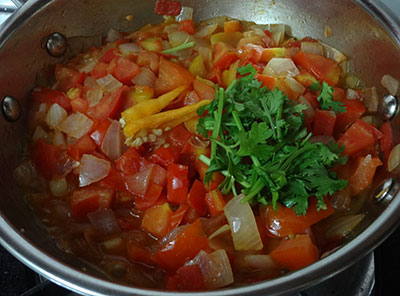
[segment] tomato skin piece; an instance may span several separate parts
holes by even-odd
[[[359,100],[349,100],[345,99],[341,102],[343,102],[345,109],[346,107],[346,112],[337,114],[337,119],[335,127],[335,133],[338,134],[344,132],[346,128],[360,118],[366,111],[366,109],[363,103]]]
[[[205,201],[206,192],[204,188],[204,186],[202,182],[196,179],[193,183],[188,195],[187,196],[187,202],[191,207],[197,211],[200,216],[202,216],[206,215],[207,211],[207,205]]]
[[[338,82],[341,74],[341,69],[337,63],[331,60],[319,55],[307,53],[300,51],[293,58],[295,63],[301,66],[314,75],[318,80],[322,80],[326,82],[331,86],[335,86]]]
[[[220,191],[216,189],[211,191],[206,194],[205,202],[207,206],[210,216],[216,216],[222,213],[223,213],[226,203]]]
[[[170,221],[169,230],[170,231],[180,225],[185,215],[189,208],[186,204],[182,204],[170,217]]]
[[[186,32],[191,35],[193,35],[195,33],[195,29],[193,21],[194,20],[188,19],[180,22],[180,27],[179,25],[178,31],[182,31]]]
[[[120,172],[122,172],[127,175],[133,175],[138,172],[146,166],[147,166],[151,163],[150,162],[144,159],[134,147],[130,147],[124,154],[122,154],[120,158],[115,161],[116,167]]]
[[[360,157],[358,160],[358,165],[356,169],[354,174],[350,177],[349,181],[349,185],[351,189],[351,195],[353,196],[357,195],[367,188],[372,181],[375,174],[376,168],[382,164],[381,160],[376,156],[372,156],[369,154],[364,157]]]
[[[141,227],[148,232],[160,239],[166,235],[168,231],[169,227],[170,218],[172,214],[171,210],[168,203],[152,207],[146,210],[143,217]]]
[[[302,234],[304,235],[299,235],[292,239],[287,240],[283,239],[280,243],[270,254],[270,255],[276,262],[292,271],[300,269],[309,265],[313,263],[319,259],[319,252],[318,248],[314,245],[311,239],[308,234]]]
[[[155,13],[161,15],[169,15],[174,16],[179,15],[180,12],[182,7],[181,8],[181,3],[176,1],[160,0],[158,0],[156,3],[155,9]]]
[[[338,139],[338,143],[345,146],[344,154],[350,155],[350,156],[356,153],[373,145],[376,141],[382,137],[382,133],[373,126],[361,120],[358,120],[350,126],[342,136]]]
[[[167,168],[169,164],[175,163],[177,159],[176,155],[179,154],[174,151],[172,147],[167,147],[161,146],[153,152],[151,156],[149,158],[150,161],[156,164],[160,165],[165,168]]]
[[[386,167],[387,165],[390,153],[394,146],[393,135],[392,127],[390,121],[387,121],[382,125],[380,130],[383,135],[381,139],[380,140],[380,147],[384,157]]]
[[[66,95],[65,93],[51,89],[41,87],[38,91],[33,91],[32,94],[34,100],[39,104],[44,103],[48,104],[49,108],[52,104],[56,103],[63,108],[68,112],[71,108],[70,100]]]
[[[188,167],[183,165],[175,164],[170,164],[167,168],[167,197],[170,203],[175,204],[182,204],[186,202],[186,197],[187,195],[189,182],[188,177]]]
[[[203,231],[200,220],[198,218],[194,223],[189,225],[184,231],[176,236],[172,241],[168,242],[157,251],[154,255],[155,260],[160,266],[168,271],[176,271],[179,267],[183,266],[185,262],[194,258],[198,254],[200,250],[204,250],[208,248],[208,240]]]
[[[64,175],[64,168],[70,161],[70,159],[61,148],[54,145],[47,144],[43,139],[39,139],[32,147],[32,157],[36,168],[39,173],[40,174],[47,179],[50,180],[55,177]]]
[[[176,273],[179,279],[180,279],[181,287],[184,290],[200,290],[204,289],[204,283],[202,273],[200,268],[198,264],[195,264],[191,265],[185,265],[179,268]]]
[[[103,62],[99,61],[95,66],[90,73],[92,77],[93,77],[96,79],[102,78],[108,74],[108,68],[109,68],[108,64],[107,64]]]
[[[116,49],[112,48],[108,50],[102,55],[102,56],[99,60],[100,62],[108,64],[109,63],[114,59],[116,55],[115,54],[115,50]]]
[[[97,146],[101,147],[103,140],[111,124],[110,120],[109,119],[105,119],[96,125],[93,132],[90,135],[90,136],[93,140]]]
[[[142,211],[150,208],[155,205],[155,204],[161,195],[163,188],[163,186],[157,184],[151,183],[148,187],[143,197],[142,196],[138,196],[135,200],[135,208]]]
[[[277,237],[285,237],[289,235],[294,235],[300,233],[304,231],[312,225],[325,218],[331,215],[335,212],[333,207],[327,199],[324,200],[327,206],[327,210],[323,210],[317,211],[316,205],[317,203],[316,199],[312,199],[309,204],[309,206],[306,215],[301,216],[297,216],[297,215],[292,208],[287,208],[278,204],[276,212],[272,206],[268,206],[265,211],[265,224],[266,228],[272,236]]]
[[[212,68],[212,70],[219,69],[222,71],[228,69],[230,65],[239,59],[239,57],[235,54],[237,53],[230,52],[226,52],[220,57],[215,59]],[[216,43],[214,46],[215,47]]]
[[[261,85],[271,90],[273,90],[275,87],[276,79],[273,77],[265,75],[260,74],[256,74],[256,79],[263,83]]]
[[[141,72],[141,68],[135,63],[124,57],[119,57],[117,61],[117,65],[115,69],[114,70],[114,76],[121,82],[128,85],[132,84],[131,80],[138,74]]]
[[[74,143],[68,146],[67,151],[68,155],[69,155],[75,160],[79,160],[83,154],[90,154],[94,151],[96,150],[96,144],[89,135],[85,135],[80,138]]]
[[[313,124],[313,134],[314,136],[323,135],[332,136],[334,130],[336,119],[336,115],[334,111],[322,110],[316,110],[315,113]]]
[[[205,99],[213,100],[215,96],[215,87],[211,86],[204,82],[197,79],[196,78],[193,82],[193,85],[194,89],[200,98],[200,99],[204,100]]]
[[[186,143],[188,142],[192,135],[186,128],[181,125],[178,125],[168,132],[166,136],[166,142],[170,144],[174,149],[173,151],[177,154],[176,157],[178,158],[180,153],[181,153]]]
[[[92,118],[96,120],[104,120],[108,118],[115,119],[119,113],[122,102],[122,93],[129,88],[126,86],[122,86],[113,92],[112,94],[103,96],[103,97],[98,104],[92,107],[88,108],[87,115]]]

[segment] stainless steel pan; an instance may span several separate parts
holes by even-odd
[[[12,173],[25,152],[27,110],[29,103],[26,96],[38,79],[46,79],[45,74],[38,77],[37,73],[51,71],[51,66],[64,60],[76,50],[76,45],[84,47],[81,36],[104,36],[110,28],[125,31],[133,30],[148,23],[159,23],[162,18],[153,14],[154,0],[31,0],[16,12],[0,29],[0,97],[3,113],[0,118],[0,243],[8,250],[28,266],[57,283],[83,294],[98,295],[176,295],[176,293],[141,289],[119,285],[109,281],[99,272],[74,257],[60,251],[40,225],[24,200],[24,193],[14,181]],[[392,14],[371,1],[329,0],[203,0],[182,0],[183,4],[195,8],[195,18],[200,20],[221,15],[263,23],[285,23],[291,27],[291,34],[297,37],[312,36],[341,50],[351,58],[351,68],[353,73],[362,78],[366,85],[378,85],[382,75],[387,74],[400,78],[400,25],[393,20]],[[398,188],[397,179],[392,179],[381,202],[377,203],[373,196],[364,209],[369,213],[350,240],[329,256],[308,267],[273,280],[246,286],[201,293],[209,296],[226,295],[280,295],[304,289],[332,276],[361,258],[385,239],[400,222],[400,197],[396,196]],[[51,57],[43,46],[48,36],[54,32],[60,32],[66,36],[71,48],[60,58]],[[332,35],[328,39],[324,33],[326,25],[332,29]],[[126,19],[126,15],[134,15],[133,22]],[[400,126],[396,118],[391,121],[395,126]],[[18,105],[23,112],[19,118]],[[99,38],[90,38],[94,42]]]

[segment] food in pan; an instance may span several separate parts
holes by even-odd
[[[379,179],[379,172],[398,165],[395,155],[391,155],[393,144],[390,125],[379,120],[376,115],[378,100],[375,87],[360,87],[359,80],[348,73],[346,56],[334,48],[308,37],[299,40],[286,35],[284,25],[260,25],[222,17],[194,24],[192,9],[173,1],[158,1],[155,13],[166,15],[164,23],[144,27],[132,33],[109,32],[101,46],[78,55],[66,63],[55,65],[55,84],[36,87],[32,93],[32,107],[30,157],[14,172],[19,181],[29,187],[28,201],[61,250],[84,259],[116,281],[137,286],[173,290],[206,290],[261,281],[306,267],[337,246],[364,218],[361,208],[367,198],[374,179]],[[397,82],[386,76],[383,83],[395,88]]]

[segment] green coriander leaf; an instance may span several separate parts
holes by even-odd
[[[336,114],[338,113],[342,113],[346,112],[346,108],[344,107],[342,102],[336,101],[333,98],[333,87],[329,86],[325,81],[323,81],[321,86],[321,90],[320,94],[317,99],[320,103],[320,107],[324,110],[328,110],[332,109]]]
[[[320,89],[320,83],[319,81],[317,82],[313,82],[309,87],[310,90],[315,91],[319,91]]]

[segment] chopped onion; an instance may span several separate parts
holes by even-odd
[[[54,129],[63,121],[67,118],[68,114],[66,110],[56,103],[52,105],[51,106],[47,113],[45,120],[47,124],[50,128]]]
[[[94,77],[90,76],[87,76],[84,81],[84,86],[90,87],[91,88],[98,87],[99,85]]]
[[[253,212],[248,202],[242,203],[241,201],[244,197],[244,195],[239,195],[230,200],[226,205],[224,209],[225,215],[230,225],[235,248],[235,249],[239,251],[254,250],[259,250],[263,248],[263,244],[257,226]]]
[[[35,130],[32,137],[32,141],[35,142],[41,139],[45,140],[45,142],[49,141],[49,134],[39,125],[38,125]]]
[[[330,200],[333,206],[336,210],[348,210],[350,205],[351,198],[350,193],[351,195],[351,191],[350,186],[348,186],[344,189],[336,192],[331,196]]]
[[[113,210],[109,209],[98,209],[97,211],[89,213],[87,215],[90,222],[99,233],[106,235],[110,235],[118,233],[121,231],[115,215]]]
[[[49,183],[50,192],[55,196],[58,197],[65,195],[67,192],[68,194],[68,185],[67,181],[65,177],[61,177],[63,178],[55,179],[51,180]]]
[[[62,132],[56,131],[58,132],[54,132],[53,137],[52,143],[56,146],[60,146],[61,148],[66,149],[67,147],[66,140],[64,134]]]
[[[285,79],[286,84],[289,86],[292,91],[299,95],[302,95],[305,91],[305,87],[297,81],[297,80],[290,76],[287,76]]]
[[[242,35],[246,38],[247,37],[252,37],[256,36],[265,37],[267,36],[263,30],[257,27],[252,27],[251,30],[244,32],[244,35]]]
[[[270,255],[260,254],[249,254],[251,255],[246,255],[244,258],[245,264],[253,270],[255,269],[258,270],[266,271],[275,270],[279,269],[279,265],[272,259]]]
[[[89,107],[92,107],[98,104],[103,97],[104,92],[103,91],[100,87],[96,87],[89,89],[87,92],[87,98],[89,105]]]
[[[209,25],[203,26],[198,29],[198,31],[193,35],[198,38],[203,38],[207,36],[209,36],[215,32],[218,27],[218,24],[211,24]]]
[[[119,48],[122,54],[123,55],[127,56],[135,54],[138,54],[141,50],[140,46],[135,43],[124,43],[119,45]]]
[[[397,144],[391,151],[389,155],[388,162],[388,171],[391,172],[395,170],[399,167],[400,163],[400,144]]]
[[[155,74],[149,69],[145,67],[142,67],[141,70],[142,71],[138,74],[132,79],[132,83],[133,83],[138,86],[147,86],[151,88],[154,88],[155,81],[157,78]]]
[[[83,64],[78,66],[78,68],[79,72],[84,73],[88,73],[92,71],[98,62],[98,60],[96,59],[90,58]]]
[[[348,74],[346,77],[345,81],[348,88],[358,88],[360,85],[360,79],[354,75]]]
[[[123,85],[120,81],[115,78],[110,74],[96,80],[99,86],[103,88],[106,92],[110,92],[111,93],[115,91],[115,90],[119,88]]]
[[[196,136],[192,136],[189,140],[189,144],[195,148],[203,149],[209,146],[210,142],[211,141],[205,140],[203,140]]]
[[[347,59],[347,57],[341,52],[335,48],[332,47],[324,43],[321,43],[324,48],[326,58],[331,59],[340,64],[341,63],[346,61]],[[346,70],[345,72],[347,72]]]
[[[180,26],[180,24],[174,23],[173,24],[167,25],[164,27],[163,31],[168,34],[174,32],[178,30]]]
[[[189,7],[183,6],[181,10],[179,15],[176,16],[176,21],[179,22],[186,20],[192,20],[193,18],[193,8]]]
[[[209,246],[214,250],[223,249],[230,253],[235,253],[235,251],[231,233],[229,225],[225,224],[209,236],[208,239]]]
[[[198,49],[199,55],[201,55],[203,59],[204,63],[205,64],[207,68],[211,68],[212,58],[212,51],[210,47],[199,47]]]
[[[286,30],[286,25],[284,24],[272,24],[270,27],[270,31],[272,35],[272,38],[278,46],[284,39]]]
[[[362,116],[361,120],[369,124],[371,124],[379,128],[383,123],[383,122],[379,117],[372,115]]]
[[[328,238],[339,238],[347,236],[363,219],[366,216],[363,214],[357,214],[355,215],[349,215],[332,220],[331,219],[332,225],[331,223],[332,227],[331,227],[325,232],[325,236]]]
[[[61,122],[58,126],[59,129],[64,132],[68,135],[77,139],[83,136],[88,133],[91,129],[94,123],[93,121],[83,114],[79,112],[77,112],[68,116],[65,120]]]
[[[101,180],[109,174],[111,166],[109,161],[95,157],[94,155],[84,154],[81,159],[80,165],[78,169],[79,173],[79,183],[80,187],[83,187],[93,183]]]
[[[398,92],[399,88],[399,81],[393,77],[389,75],[384,75],[381,80],[381,84],[388,90],[391,95],[396,96]]]
[[[208,254],[202,250],[189,264],[198,264],[200,268],[203,278],[204,283],[206,288],[211,289],[215,289],[219,288],[224,287],[230,284],[234,281],[232,270],[229,259],[225,250],[220,249],[210,254]]]
[[[301,48],[300,50],[306,53],[314,54],[319,55],[323,55],[324,53],[323,46],[316,42],[301,42]]]
[[[190,225],[188,224],[184,225],[182,225],[177,227],[173,229],[168,233],[167,233],[161,241],[161,245],[165,245],[172,241],[180,234]]]
[[[168,35],[168,39],[171,46],[173,48],[183,44],[189,42],[191,38],[189,34],[187,32],[181,31],[177,31],[169,34]]]
[[[120,39],[122,39],[122,37],[123,37],[121,33],[113,29],[110,29],[107,34],[106,38],[106,42],[108,43],[112,43]]]
[[[346,99],[351,100],[355,100],[359,98],[359,96],[358,92],[350,88],[348,88],[346,92]]]
[[[108,129],[104,137],[101,147],[101,149],[108,158],[113,161],[120,157],[121,156],[122,146],[122,141],[121,126],[119,122],[115,120],[111,120],[111,124]]]
[[[264,69],[263,74],[266,75],[275,77],[290,76],[295,76],[299,74],[300,73],[298,69],[294,63],[290,58],[272,58]]]
[[[363,101],[366,107],[369,112],[377,112],[379,103],[379,100],[377,92],[376,87],[370,87],[372,88],[367,88],[363,90],[364,97]]]
[[[310,103],[305,97],[301,96],[300,95],[299,100],[298,98],[299,103],[306,105],[307,107],[303,112],[307,118],[308,118],[312,121],[315,115],[315,111],[311,104]]]
[[[221,227],[226,224],[226,220],[224,215],[221,214],[219,215],[208,218],[201,217],[200,220],[204,233],[208,236],[215,232],[216,231]]]
[[[131,176],[127,176],[126,179],[126,184],[127,190],[131,193],[136,196],[144,196],[145,193],[150,183],[150,179],[152,174],[153,168],[154,165],[150,165],[145,168],[142,169],[137,173]]]

